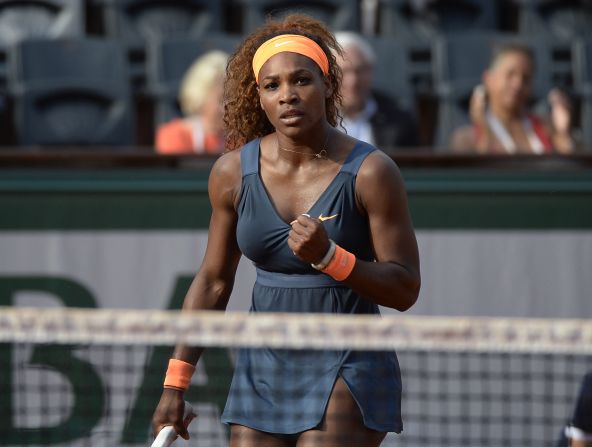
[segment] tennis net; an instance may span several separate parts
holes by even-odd
[[[305,358],[309,351],[397,352],[402,375],[404,432],[387,436],[383,446],[553,446],[570,415],[581,378],[592,369],[592,322],[584,320],[558,320],[426,317],[406,315],[366,316],[307,314],[258,314],[107,309],[21,308],[0,308],[0,445],[109,446],[150,446],[150,419],[161,393],[164,371],[175,342],[207,347],[186,396],[200,415],[190,426],[190,433],[200,446],[228,446],[228,428],[219,421],[227,395],[238,348],[271,348]],[[380,406],[380,383],[371,395]],[[306,364],[307,368],[324,365]]]

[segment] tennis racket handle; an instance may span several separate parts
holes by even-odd
[[[170,447],[176,439],[177,439],[178,435],[172,426],[165,426],[158,434],[151,446],[152,447]],[[189,402],[185,401],[184,404],[184,418],[183,422],[186,428],[196,416],[194,412],[192,407]]]

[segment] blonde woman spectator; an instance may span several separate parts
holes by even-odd
[[[223,127],[223,88],[226,66],[229,55],[217,50],[208,52],[196,60],[188,70],[181,83],[179,94],[179,103],[184,117],[175,119],[160,126],[157,131],[155,144],[157,152],[164,154],[210,153],[222,153],[224,140]]]

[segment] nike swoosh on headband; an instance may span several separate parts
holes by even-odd
[[[293,43],[292,41],[283,41],[285,42],[281,42],[275,43],[274,47],[275,46],[276,47],[280,47],[280,46],[288,44]]]
[[[329,216],[323,216],[323,214],[321,213],[318,218],[321,222],[332,219],[338,216],[340,214],[336,214]]]

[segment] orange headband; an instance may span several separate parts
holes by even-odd
[[[294,52],[308,57],[314,61],[321,69],[326,76],[329,72],[329,64],[328,59],[325,53],[318,44],[311,39],[302,35],[290,34],[284,34],[272,38],[263,43],[257,50],[253,58],[253,69],[257,84],[259,81],[259,72],[264,63],[273,56],[281,52]]]

